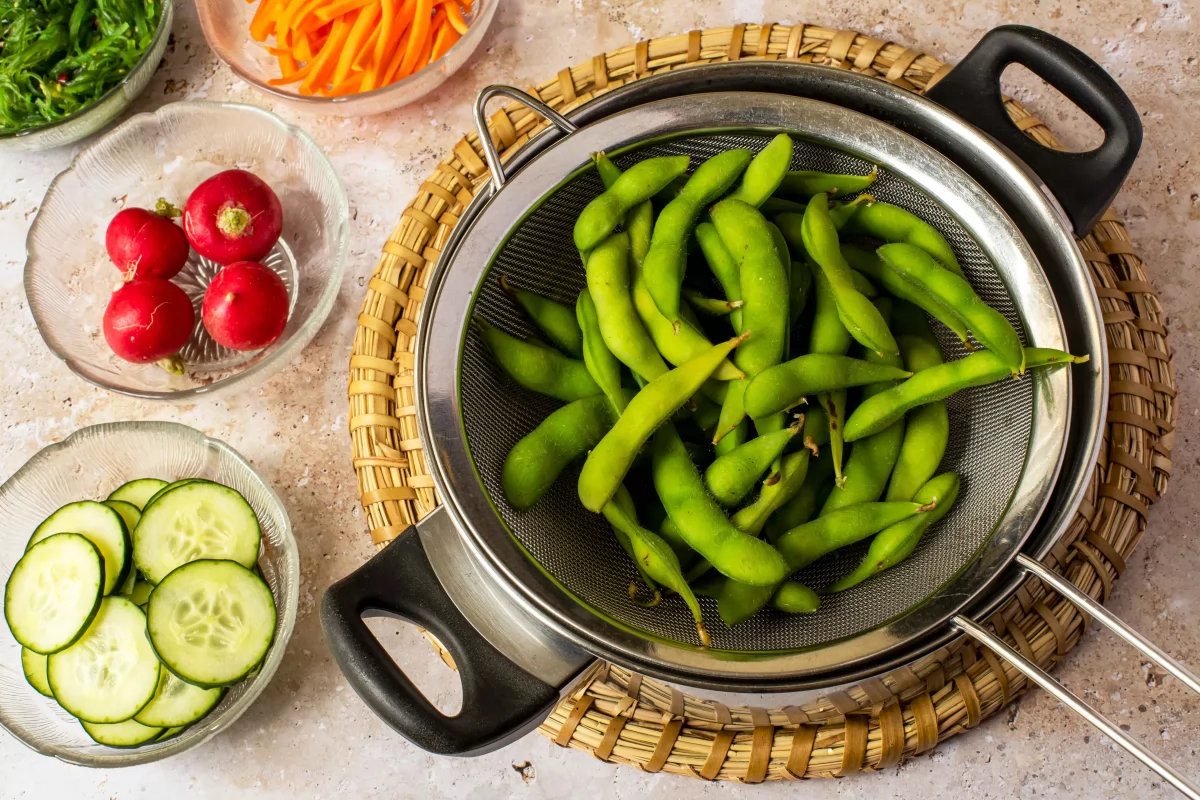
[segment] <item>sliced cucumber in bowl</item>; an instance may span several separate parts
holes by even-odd
[[[47,656],[36,653],[23,647],[21,653],[22,670],[27,682],[37,691],[44,696],[53,698],[53,694],[50,688],[47,677]]]
[[[274,598],[268,585],[244,566],[229,560],[197,560],[177,568],[156,585],[147,605],[147,632],[154,649],[164,666],[182,680],[200,687],[216,687],[232,685],[251,673],[266,655],[275,635],[276,613]]]
[[[90,501],[80,501],[65,505],[54,512],[36,528],[27,545],[27,550],[39,542],[51,536],[66,532],[82,535],[92,542],[104,557],[105,582],[103,591],[105,595],[112,594],[122,587],[132,563],[130,534],[118,512],[100,502]]]
[[[39,654],[48,655],[70,647],[84,635],[100,608],[105,582],[105,562],[99,550],[89,539],[75,533],[59,533],[41,540],[29,548],[14,568],[5,586],[4,617],[15,639],[25,648]]]
[[[248,502],[234,489],[207,481],[195,481],[178,486],[165,492],[146,506],[135,532],[133,552],[135,564],[150,582],[158,584],[177,567],[201,559],[232,560],[247,568],[256,564],[261,540],[261,530],[257,517]]]
[[[164,733],[164,729],[160,727],[149,727],[131,719],[116,723],[100,724],[81,721],[82,726],[87,734],[96,742],[106,746],[120,748],[128,748],[135,747],[161,739]]]
[[[109,724],[131,719],[151,702],[159,684],[160,664],[146,635],[146,615],[138,606],[122,596],[105,597],[95,618],[84,635],[71,646],[48,658],[48,681],[56,699],[63,708],[82,721]]]
[[[167,481],[153,478],[141,478],[126,482],[110,493],[106,500],[126,502],[132,505],[140,511],[154,494],[169,484]]]
[[[215,483],[206,479],[191,478],[187,479],[182,479],[169,483],[162,487],[149,498],[143,506],[143,510],[167,492],[184,485],[195,483]]]
[[[181,680],[167,669],[162,669],[158,687],[153,700],[135,716],[135,720],[146,726],[163,728],[182,727],[192,724],[207,715],[220,701],[224,693],[222,688],[204,689]]]

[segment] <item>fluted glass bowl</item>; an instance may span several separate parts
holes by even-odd
[[[214,52],[241,78],[259,90],[300,110],[322,115],[357,116],[383,113],[412,103],[432,92],[467,62],[478,47],[491,23],[500,0],[474,0],[472,11],[465,15],[470,29],[441,58],[404,79],[369,92],[337,97],[303,96],[296,91],[298,84],[271,86],[268,81],[281,75],[277,60],[266,49],[264,45],[250,37],[249,24],[259,4],[238,0],[196,0],[198,16],[205,39]]]
[[[0,152],[42,150],[71,144],[93,134],[111,123],[132,104],[133,100],[144,91],[161,62],[171,34],[174,14],[173,0],[160,0],[162,7],[158,28],[149,46],[126,76],[92,104],[62,119],[13,133],[0,134]]]
[[[32,314],[48,347],[83,379],[109,390],[151,399],[190,402],[202,395],[250,388],[296,357],[325,321],[340,288],[349,240],[349,208],[345,191],[323,151],[306,134],[267,111],[248,105],[177,101],[155,112],[135,115],[80,152],[71,165],[52,182],[28,233],[24,284]],[[152,208],[161,196],[181,207],[192,190],[210,176],[230,168],[248,169],[267,182],[279,196],[283,211],[283,236],[264,263],[279,273],[288,289],[291,308],[286,329],[272,345],[255,352],[234,352],[218,346],[202,327],[200,309],[205,289],[219,267],[193,253],[183,271],[172,280],[192,298],[196,319],[193,335],[181,353],[186,366],[185,375],[174,375],[154,364],[133,364],[115,357],[103,337],[101,323],[108,299],[122,277],[106,255],[104,240],[107,224],[122,207]]]
[[[229,689],[215,710],[171,740],[130,749],[111,748],[94,743],[72,716],[28,685],[22,671],[19,646],[5,625],[0,625],[0,726],[32,749],[70,763],[95,767],[129,766],[159,760],[197,746],[232,724],[255,700],[270,681],[282,659],[296,619],[299,583],[299,562],[297,546],[281,499],[239,453],[185,425],[163,422],[120,422],[87,427],[40,451],[0,487],[0,584],[5,584],[37,524],[60,506],[81,499],[102,499],[124,482],[145,476],[163,479],[203,478],[229,485],[244,496],[258,516],[263,536],[258,565],[276,600],[277,616],[276,635],[259,671]]]

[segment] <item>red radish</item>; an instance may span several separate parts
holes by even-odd
[[[201,255],[224,266],[239,261],[259,261],[268,254],[280,236],[282,228],[282,210],[278,197],[266,183],[251,173],[241,170],[228,170],[211,177],[195,188],[186,202],[183,217],[183,227],[190,245]]]
[[[116,213],[106,229],[105,243],[109,257],[122,273],[124,281],[152,278],[168,279],[178,274],[185,264],[189,253],[189,245],[183,230],[168,218],[173,207],[161,200],[158,207],[164,210],[159,213],[140,208],[128,208]]]
[[[267,266],[251,261],[240,261],[224,267],[214,278],[207,288],[202,308],[202,318],[205,328],[218,344],[236,350],[244,351],[262,349],[276,340],[286,326],[289,308],[289,301],[286,288],[281,278]]]
[[[147,363],[166,360],[162,365],[171,372],[182,373],[183,364],[176,355],[190,337],[194,322],[194,310],[191,302],[183,290],[167,280],[156,278],[146,278],[123,285],[112,294],[103,318],[103,331],[106,341],[118,357],[134,363]]]

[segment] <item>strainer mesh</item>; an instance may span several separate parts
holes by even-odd
[[[814,615],[786,615],[769,609],[730,629],[719,620],[713,600],[701,599],[714,648],[742,651],[783,651],[813,648],[879,627],[924,601],[963,568],[993,530],[1008,505],[1020,477],[1029,444],[1033,398],[1031,380],[1002,382],[956,394],[948,401],[952,435],[941,469],[958,471],[963,483],[953,512],[925,535],[914,554],[900,565],[847,592],[825,598]],[[683,601],[672,596],[656,608],[643,608],[630,601],[626,590],[637,574],[603,519],[584,510],[576,496],[577,467],[566,470],[543,501],[522,514],[505,504],[500,487],[501,466],[509,449],[560,404],[514,385],[495,365],[474,330],[467,336],[461,371],[462,412],[470,451],[485,487],[511,532],[539,563],[581,603],[656,637],[697,645],[699,639]],[[595,172],[587,172],[552,195],[515,230],[497,254],[478,294],[474,312],[515,336],[533,336],[536,332],[499,286],[501,274],[515,285],[549,296],[573,308],[586,277],[572,242],[572,227],[581,208],[602,189]],[[900,205],[934,225],[950,241],[978,295],[1022,330],[1012,301],[1001,280],[976,243],[931,196],[883,168],[871,192],[876,198]],[[687,137],[645,147],[616,159],[623,168],[647,156],[691,154],[693,166],[731,146],[761,150],[771,136],[749,132]],[[864,175],[872,165],[849,154],[796,138],[792,168]],[[865,553],[865,544],[834,554],[799,573],[800,581],[821,587],[851,570]],[[965,350],[949,332],[935,324],[947,360],[963,357]]]

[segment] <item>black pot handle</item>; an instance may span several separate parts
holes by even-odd
[[[395,731],[424,750],[445,755],[479,755],[494,750],[526,734],[548,716],[560,692],[517,666],[492,646],[462,615],[444,590],[429,563],[414,525],[368,562],[328,589],[320,607],[322,628],[341,671],[357,694]],[[429,630],[449,649],[455,660],[463,689],[462,712],[452,717],[442,714],[403,673],[363,622],[363,616],[393,615]]]
[[[982,38],[965,58],[925,94],[998,140],[1037,173],[1062,206],[1079,237],[1089,232],[1116,196],[1133,163],[1142,142],[1142,127],[1135,107],[1111,76],[1096,62],[1070,44],[1043,31],[1028,26],[1008,25],[993,29]],[[1011,63],[1021,63],[1067,97],[1103,128],[1106,138],[1097,149],[1081,153],[1058,151],[1042,146],[1016,128],[1004,108],[999,84],[1002,72]]]

